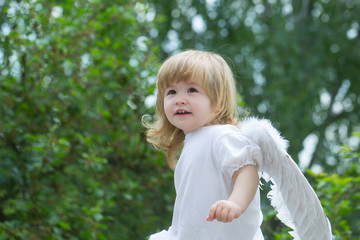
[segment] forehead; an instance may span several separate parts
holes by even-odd
[[[177,61],[179,62],[173,61],[175,62],[165,62],[164,65],[160,68],[158,76],[158,86],[159,90],[164,90],[170,85],[179,83],[183,82],[196,84],[200,86],[203,86],[206,75],[204,67],[200,66],[200,64],[194,64],[190,61]]]

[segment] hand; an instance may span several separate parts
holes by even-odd
[[[215,219],[222,222],[230,222],[234,219],[240,217],[240,216],[243,212],[242,207],[237,203],[233,201],[227,200],[221,200],[212,205],[210,209],[209,216],[205,219],[208,221],[212,221]]]

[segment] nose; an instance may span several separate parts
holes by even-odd
[[[175,103],[177,104],[175,105],[185,105],[187,103],[186,99],[182,96],[178,96],[176,99]]]

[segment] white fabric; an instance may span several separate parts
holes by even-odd
[[[210,208],[216,201],[228,199],[232,191],[234,183],[232,180],[233,173],[245,165],[255,165],[255,162],[261,162],[261,150],[253,141],[241,134],[240,130],[236,127],[231,125],[214,125],[201,128],[186,135],[185,142],[183,149],[175,170],[175,188],[177,194],[173,214],[172,225],[169,229],[151,236],[149,240],[259,240],[263,239],[260,227],[262,220],[262,214],[260,208],[260,201],[259,190],[246,211],[238,218],[229,223],[222,223],[215,220],[211,222],[206,221]]]

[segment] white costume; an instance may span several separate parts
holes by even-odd
[[[286,152],[287,143],[269,121],[252,118],[241,123],[240,128],[229,125],[217,125],[204,127],[186,135],[184,147],[175,170],[175,186],[177,194],[174,210],[172,224],[168,231],[164,231],[150,236],[150,240],[259,240],[264,239],[260,230],[262,219],[259,202],[259,190],[246,211],[237,219],[230,223],[206,222],[210,206],[219,200],[226,200],[230,196],[233,187],[232,176],[235,171],[246,165],[256,165],[258,171],[267,173],[269,180],[273,182],[272,191],[268,194],[272,204],[278,212],[279,219],[294,230],[290,234],[297,240],[331,240],[332,236],[330,224],[314,191],[296,164]]]
[[[236,127],[232,125],[213,125],[201,128],[186,135],[185,142],[183,149],[175,170],[175,187],[177,195],[176,197],[173,215],[172,225],[168,231],[163,231],[157,234],[151,236],[150,240],[158,240],[162,239],[171,240],[256,240],[263,239],[260,228],[262,220],[262,214],[260,208],[260,198],[258,190],[253,200],[245,212],[238,218],[229,223],[224,223],[216,221],[210,222],[205,221],[211,206],[219,200],[227,200],[232,192],[234,183],[231,176],[240,168],[246,165],[256,165],[255,161],[261,161],[261,151],[258,145],[248,138],[241,134],[240,130]]]

